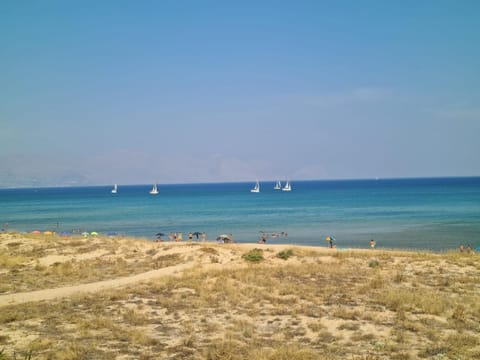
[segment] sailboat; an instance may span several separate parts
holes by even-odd
[[[151,189],[150,194],[154,195],[158,194],[157,184],[154,184],[152,190]]]
[[[281,188],[281,184],[280,180],[277,180],[275,185],[274,188],[276,190],[280,190]]]
[[[289,191],[287,192],[291,191],[291,185],[289,181],[287,180],[286,184],[285,185],[282,189],[282,191]]]
[[[117,184],[114,184],[114,186],[112,190],[111,191],[112,194],[116,194],[117,192]]]
[[[250,190],[253,193],[258,193],[260,192],[260,188],[259,181],[257,180],[254,188]]]

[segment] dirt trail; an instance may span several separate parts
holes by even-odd
[[[142,281],[147,281],[154,278],[171,275],[180,274],[185,270],[193,267],[199,265],[206,270],[208,269],[221,268],[228,263],[230,268],[238,266],[246,266],[241,259],[241,254],[250,249],[256,248],[259,244],[233,244],[235,245],[217,247],[217,263],[209,263],[201,260],[201,256],[192,256],[197,259],[173,266],[158,269],[131,276],[63,287],[0,295],[0,307],[10,305],[15,305],[30,302],[49,300],[71,296],[71,295],[84,292],[93,292],[130,285]],[[65,261],[68,257],[61,255],[50,255],[41,260],[47,265],[60,260]],[[175,246],[170,253],[182,253],[183,255],[194,254],[196,249],[193,250],[188,248]],[[270,247],[278,251],[291,246],[287,245],[271,245]],[[93,254],[83,254],[75,258],[93,258]],[[265,253],[267,258],[275,258],[275,252]],[[98,257],[102,254],[95,251],[94,255]],[[236,255],[232,254],[232,249],[236,251]]]
[[[67,297],[73,294],[84,292],[94,292],[106,289],[119,287],[139,282],[148,280],[162,276],[174,275],[193,266],[194,262],[185,263],[160,269],[150,271],[132,276],[113,279],[78,285],[48,289],[10,294],[0,296],[0,307],[8,305],[14,305],[31,302]]]

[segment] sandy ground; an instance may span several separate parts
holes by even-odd
[[[143,281],[147,281],[164,276],[180,275],[185,270],[191,268],[200,262],[193,260],[177,265],[155,270],[147,271],[136,275],[70,286],[58,287],[34,291],[17,292],[0,296],[0,306],[55,299],[65,297],[84,292],[94,292],[111,288],[117,288]],[[222,244],[222,246],[230,251],[220,251],[218,257],[217,264],[206,264],[206,270],[226,265],[247,266],[239,257],[233,258],[230,250],[234,250],[241,254],[255,248],[267,248],[272,250],[271,258],[278,252],[291,247],[290,245],[260,244]],[[99,247],[95,250],[79,254],[74,253],[66,255],[55,253],[51,253],[35,259],[35,263],[48,267],[60,263],[65,263],[73,260],[80,261],[108,256],[108,251]],[[136,244],[146,251],[163,246],[169,247],[173,253],[184,256],[192,252],[192,248],[188,242],[150,242],[143,241]],[[30,242],[45,238],[26,238],[15,235],[2,234],[2,245],[7,248],[13,243],[21,243],[28,247]],[[304,249],[318,252],[331,253],[330,249],[315,247],[303,246]],[[122,248],[116,253],[115,257],[125,256],[129,246]],[[103,239],[93,237],[88,240],[94,245],[103,243]],[[219,246],[217,242],[206,241],[199,244]],[[73,252],[73,250],[62,248],[63,252]],[[29,263],[33,265],[33,260]]]
[[[92,237],[88,238],[69,238],[0,233],[0,347],[10,352],[32,349],[38,355],[33,359],[136,359],[140,358],[191,359],[345,359],[474,359],[480,356],[480,283],[480,266],[477,254],[440,254],[413,252],[366,250],[333,250],[326,247],[315,247],[268,244],[218,244],[214,242],[154,242],[140,239]],[[244,256],[254,249],[261,249],[264,260],[257,265],[245,260]],[[295,254],[286,260],[280,258],[279,254],[288,250]]]
[[[17,293],[0,296],[0,306],[47,300],[58,299],[58,298],[67,297],[77,293],[88,292],[95,292],[111,288],[115,288],[153,279],[162,276],[173,275],[182,271],[187,268],[191,267],[191,263],[184,264],[173,266],[163,269],[149,271],[134,276],[118,278],[110,280],[101,281],[85,284],[63,287],[34,291]]]

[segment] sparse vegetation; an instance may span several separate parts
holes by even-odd
[[[293,250],[291,249],[287,249],[289,250],[284,250],[278,253],[277,256],[277,257],[281,259],[286,260],[292,256],[293,256]]]
[[[88,238],[76,237],[69,238],[37,236],[26,235],[29,240],[27,244],[16,241],[12,247],[10,242],[6,243],[4,247],[0,247],[0,267],[7,270],[0,273],[0,295],[13,292],[42,289],[104,280],[141,273],[149,270],[162,268],[182,263],[186,261],[178,254],[159,255],[160,246],[149,248],[144,251],[139,251],[138,246],[149,244],[149,242],[130,239],[112,239],[108,238],[95,242]],[[136,246],[130,246],[132,242]],[[53,256],[48,254],[55,252]]]
[[[218,250],[214,249],[216,248],[210,247],[201,247],[200,250],[201,251],[204,253],[213,255],[217,255],[219,254]]]
[[[31,360],[32,358],[32,352],[31,350],[24,353],[25,354],[15,352],[15,350],[11,356],[7,356],[7,355],[4,351],[4,349],[3,349],[1,350],[0,351],[0,360]]]
[[[371,260],[368,265],[370,266],[368,267],[375,268],[380,266],[380,262],[377,260]]]
[[[265,252],[261,249],[258,249],[257,248],[250,250],[250,251],[242,256],[243,259],[250,262],[259,262],[263,260],[264,260],[263,253]]]
[[[78,238],[69,249],[62,239],[50,238],[46,241],[16,238],[8,242],[0,236],[0,253],[15,260],[4,260],[0,278],[12,282],[8,292],[18,289],[25,291],[38,289],[39,285],[30,280],[29,271],[43,276],[41,288],[84,283],[75,273],[85,267],[104,270],[109,276],[99,277],[82,271],[88,280],[121,277],[137,266],[146,271],[192,261],[192,266],[183,272],[93,293],[82,293],[56,300],[0,305],[0,360],[57,359],[113,359],[119,356],[126,359],[168,358],[173,359],[260,359],[264,360],[333,359],[474,359],[480,356],[480,334],[478,324],[480,313],[479,288],[480,266],[468,256],[423,253],[350,251],[335,252],[301,248],[273,248],[269,251],[233,244],[191,246],[187,244],[151,243],[113,239],[98,240],[96,247]],[[90,258],[92,248],[104,255]]]

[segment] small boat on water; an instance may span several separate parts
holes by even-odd
[[[257,180],[254,188],[250,190],[253,193],[259,193],[260,191],[260,185],[258,180]]]
[[[117,184],[114,184],[114,186],[112,190],[111,191],[112,194],[116,194],[117,192]]]
[[[291,186],[290,181],[287,180],[286,184],[285,185],[282,189],[282,191],[287,191],[287,192],[291,191]]]
[[[277,180],[275,185],[274,188],[276,190],[280,190],[281,188],[281,184],[280,180]]]
[[[158,194],[157,184],[154,184],[152,190],[151,189],[150,194],[154,195]]]

